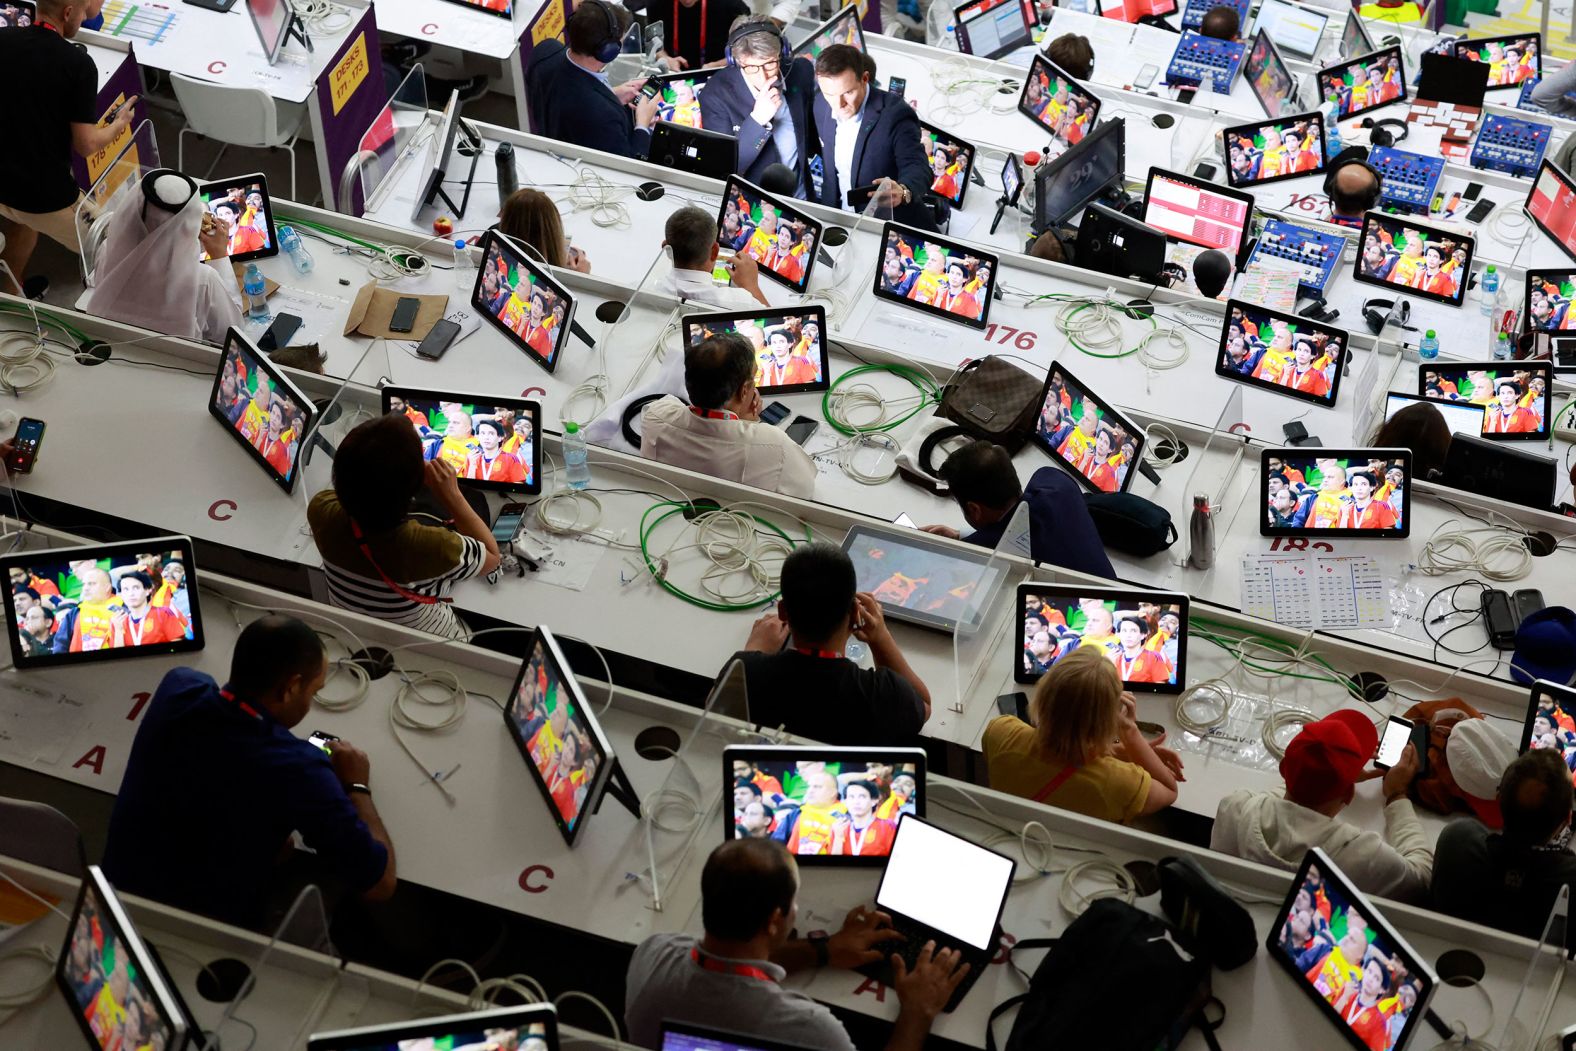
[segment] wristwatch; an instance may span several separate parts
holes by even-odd
[[[370,788],[364,783],[357,782],[351,783],[345,786],[347,794],[362,793],[369,796],[372,794]]]
[[[811,931],[806,937],[815,954],[817,967],[827,966],[829,962],[829,935],[825,930]]]

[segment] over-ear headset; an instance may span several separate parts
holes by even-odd
[[[598,47],[592,57],[604,64],[610,63],[619,57],[622,52],[622,34],[619,28],[619,20],[609,0],[586,0],[603,10],[607,23],[608,36]]]
[[[1410,300],[1371,299],[1364,302],[1361,309],[1361,313],[1370,331],[1375,335],[1381,334],[1386,325],[1394,320],[1398,327],[1406,331],[1412,331],[1416,328],[1408,324],[1411,312]]]
[[[1391,146],[1406,139],[1409,134],[1409,126],[1405,120],[1390,118],[1376,120],[1369,117],[1363,119],[1361,126],[1366,129],[1371,129],[1370,142],[1372,146]],[[1393,128],[1397,131],[1386,130]]]
[[[739,65],[732,49],[734,45],[745,36],[761,33],[768,33],[776,37],[780,44],[780,64],[785,74],[792,57],[792,51],[782,31],[769,19],[759,18],[742,22],[731,31],[725,44],[724,57],[729,66]]]
[[[1327,170],[1322,188],[1324,195],[1333,201],[1338,172],[1351,165],[1359,165],[1374,175],[1375,179],[1373,187],[1364,198],[1358,211],[1366,211],[1373,208],[1379,201],[1382,191],[1382,174],[1363,157],[1354,155],[1335,160]]]

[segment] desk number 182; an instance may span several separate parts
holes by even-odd
[[[987,341],[993,340],[1002,345],[1006,345],[1011,341],[1012,345],[1021,350],[1033,350],[1037,339],[1037,333],[1025,330],[1019,330],[1010,326],[987,323],[985,330],[985,334]]]

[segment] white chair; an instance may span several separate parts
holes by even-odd
[[[278,102],[267,92],[261,89],[233,87],[171,73],[170,80],[186,121],[178,136],[177,168],[184,172],[184,143],[186,134],[193,133],[221,142],[221,148],[206,176],[211,176],[228,145],[258,148],[282,148],[289,153],[291,181],[289,200],[297,200],[295,147],[306,112],[305,106]]]
[[[85,871],[87,862],[85,848],[78,828],[70,818],[53,807],[38,802],[8,797],[0,797],[0,854],[74,876],[81,876]]]

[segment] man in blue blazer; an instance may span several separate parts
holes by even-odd
[[[933,179],[923,146],[917,113],[900,97],[871,86],[873,65],[855,47],[838,43],[823,49],[816,61],[818,96],[814,106],[814,120],[820,143],[819,159],[821,171],[819,199],[828,206],[847,209],[846,191],[889,180],[877,193],[895,221],[929,231],[936,228],[930,212],[920,201]]]
[[[619,55],[622,38],[633,18],[625,7],[605,0],[582,0],[566,22],[566,45],[550,40],[534,50],[526,77],[529,105],[535,129],[541,134],[580,146],[626,157],[644,157],[649,149],[651,127],[656,119],[658,99],[642,99],[631,108],[644,79],[610,87],[603,69]]]
[[[767,166],[780,163],[791,169],[798,183],[794,195],[803,199],[808,194],[806,174],[811,150],[811,109],[817,93],[813,63],[807,58],[792,58],[780,29],[770,19],[760,18],[739,23],[729,35],[730,58],[727,66],[705,83],[699,95],[703,129],[737,136],[738,157],[735,171],[758,185]]]

